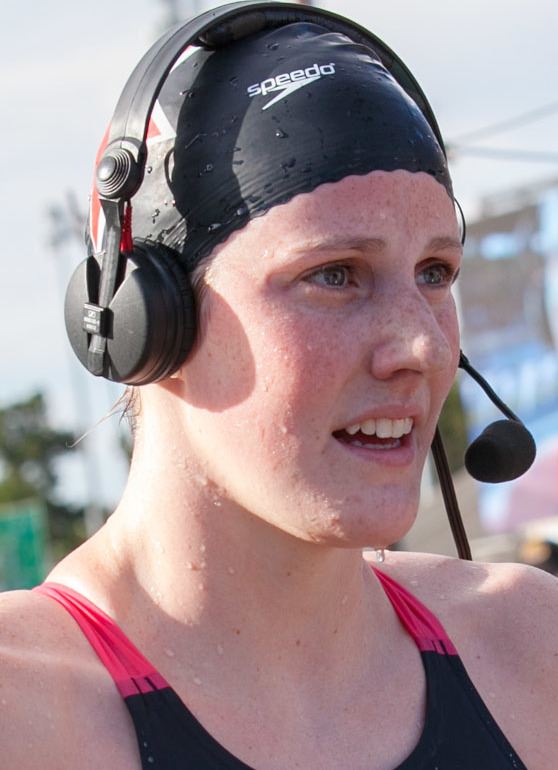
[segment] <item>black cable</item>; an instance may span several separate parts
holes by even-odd
[[[472,561],[472,555],[456,496],[451,473],[438,427],[437,426],[431,448],[439,480],[442,494],[449,522],[459,558]]]
[[[481,387],[492,402],[505,416],[514,421],[521,422],[518,416],[503,402],[484,378],[470,363],[467,357],[466,357],[461,350],[460,354],[459,367],[468,373]]]

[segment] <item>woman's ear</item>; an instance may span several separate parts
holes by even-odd
[[[184,383],[184,366],[182,365],[167,378],[158,382],[157,385],[162,387],[167,391],[177,396],[182,395]]]

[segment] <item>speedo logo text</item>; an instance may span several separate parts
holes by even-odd
[[[276,96],[266,103],[261,110],[266,110],[280,100],[297,90],[325,76],[331,76],[335,74],[335,64],[333,63],[322,65],[315,63],[304,69],[299,69],[268,78],[259,83],[253,84],[247,88],[248,96],[253,97],[259,95],[265,96],[270,93],[278,92]]]

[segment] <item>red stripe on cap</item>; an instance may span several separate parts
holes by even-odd
[[[149,121],[147,134],[145,139],[152,139],[161,136],[161,132],[158,127],[152,116]]]

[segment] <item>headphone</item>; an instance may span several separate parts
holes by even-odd
[[[119,99],[111,121],[107,144],[96,166],[95,183],[105,220],[105,238],[103,250],[83,261],[70,279],[65,302],[65,323],[71,345],[80,362],[94,375],[129,385],[142,385],[165,379],[179,369],[193,347],[196,335],[196,313],[194,297],[188,274],[182,266],[180,256],[170,248],[145,239],[131,239],[130,202],[141,186],[147,160],[146,138],[152,110],[165,81],[175,62],[187,47],[193,45],[215,50],[260,31],[298,22],[314,23],[372,49],[399,84],[415,102],[432,128],[441,148],[445,151],[440,131],[430,105],[414,77],[403,63],[382,41],[362,27],[334,13],[298,4],[278,2],[241,2],[228,4],[206,12],[184,24],[171,29],[147,51],[130,76]]]

